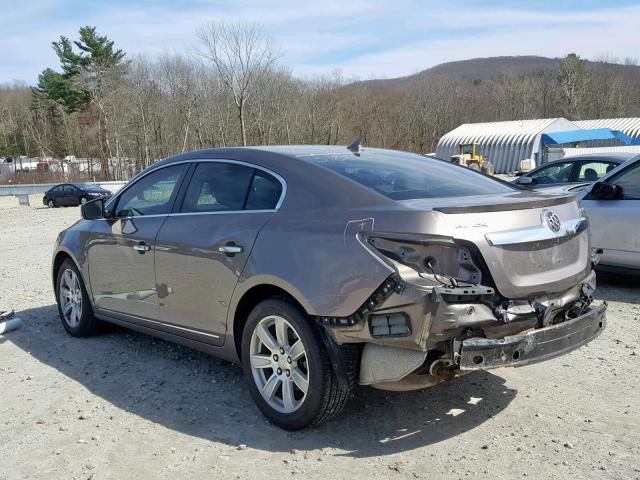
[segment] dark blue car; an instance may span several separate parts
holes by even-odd
[[[51,207],[84,205],[87,201],[99,198],[107,198],[111,197],[112,193],[96,185],[88,183],[75,183],[73,184],[61,184],[54,187],[45,192],[43,199],[43,204]]]

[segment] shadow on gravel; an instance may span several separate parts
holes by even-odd
[[[601,272],[597,272],[597,287],[594,298],[598,299],[616,302],[622,302],[634,305],[640,305],[640,294],[639,296],[640,277],[635,277],[627,275],[613,274]]]
[[[87,339],[78,339],[68,336],[59,322],[55,305],[18,312],[26,326],[6,338],[40,361],[80,384],[99,397],[123,410],[182,433],[232,445],[246,444],[250,448],[276,452],[289,452],[294,449],[311,450],[329,447],[346,450],[345,456],[368,457],[407,451],[450,438],[476,427],[507,407],[516,394],[516,390],[507,388],[501,377],[487,373],[478,373],[419,392],[400,393],[384,392],[368,388],[361,389],[338,419],[319,427],[299,432],[286,432],[266,422],[245,387],[240,367],[216,359],[204,354],[138,333],[116,328],[109,333]]]

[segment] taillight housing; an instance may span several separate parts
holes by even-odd
[[[474,262],[470,250],[455,243],[452,238],[414,235],[403,236],[399,235],[379,234],[371,231],[364,240],[374,251],[388,261],[406,266],[418,273],[421,277],[434,279],[439,283],[443,282],[441,277],[475,285],[482,283],[482,272]]]

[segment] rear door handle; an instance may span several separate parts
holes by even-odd
[[[222,253],[234,255],[232,254],[238,254],[243,252],[243,247],[239,245],[231,244],[227,244],[225,245],[219,246],[218,251]]]
[[[151,246],[148,245],[143,242],[139,242],[138,244],[133,245],[133,249],[143,254],[146,252],[151,250]]]

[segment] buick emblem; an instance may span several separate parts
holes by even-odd
[[[544,219],[546,223],[550,230],[556,233],[560,232],[561,226],[561,221],[555,213],[548,211],[544,212]]]

